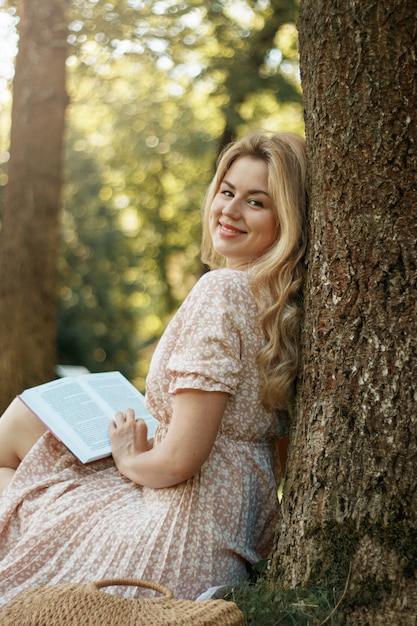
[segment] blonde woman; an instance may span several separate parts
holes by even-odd
[[[20,591],[34,584],[92,580],[117,576],[146,578],[168,585],[178,597],[194,598],[213,585],[238,583],[247,577],[247,566],[267,556],[272,546],[278,506],[276,493],[279,474],[274,445],[282,433],[280,418],[288,409],[297,368],[301,261],[304,253],[305,177],[304,139],[290,132],[273,135],[251,134],[227,148],[221,156],[204,204],[202,260],[211,268],[196,284],[163,334],[151,362],[146,393],[148,408],[160,423],[153,441],[148,442],[146,425],[124,406],[109,427],[112,458],[83,465],[42,427],[41,422],[16,398],[0,420],[0,581],[0,605],[8,602]],[[133,588],[125,589],[125,597],[135,593]]]

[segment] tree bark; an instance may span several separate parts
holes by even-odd
[[[9,169],[1,224],[0,245],[0,409],[5,407],[15,394],[24,388],[54,378],[56,319],[56,269],[58,238],[59,198],[61,183],[61,152],[67,94],[65,88],[65,71],[67,26],[65,12],[68,0],[23,0],[20,4],[20,39],[13,90],[12,126]]]
[[[309,222],[310,236],[302,344],[302,363],[282,511],[272,569],[274,578],[286,586],[309,584],[348,586],[344,602],[347,624],[417,624],[417,484],[416,353],[417,130],[416,117],[417,87],[417,20],[414,0],[342,0],[330,4],[321,0],[301,0],[299,21],[300,55],[311,189]]]

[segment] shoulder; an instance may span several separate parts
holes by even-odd
[[[202,275],[196,284],[193,290],[202,291],[212,290],[219,294],[231,294],[241,292],[250,293],[249,281],[247,273],[243,271],[232,270],[225,268],[222,269],[212,270]]]
[[[243,271],[231,270],[226,268],[210,271],[203,275],[198,281],[190,293],[188,299],[188,304],[198,306],[202,310],[211,311],[215,311],[217,315],[229,311],[231,316],[236,317],[240,312],[244,315],[255,315],[257,312],[257,307],[249,285],[249,279],[247,273]]]

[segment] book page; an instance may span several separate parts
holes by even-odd
[[[107,429],[110,416],[97,402],[90,398],[87,394],[74,379],[72,383],[67,381],[67,384],[58,385],[51,388],[47,388],[39,394],[41,399],[47,403],[71,428],[92,451],[96,451],[108,446],[110,443]]]
[[[133,408],[137,413],[137,417],[148,416],[149,414],[144,405],[144,399],[135,387],[125,378],[121,374],[119,377],[117,372],[88,375],[83,377],[83,382],[96,392],[109,406],[113,411],[114,415],[118,410],[123,412],[128,408]]]
[[[127,408],[132,408],[135,412],[135,417],[144,419],[148,427],[148,437],[152,437],[157,425],[157,421],[147,410],[144,403],[144,397],[123,375],[117,372],[88,375],[83,377],[83,382],[87,385],[99,395],[101,399],[105,401],[112,410],[112,419],[117,411],[125,412]]]
[[[149,413],[144,406],[144,396],[119,372],[90,374],[73,378],[70,377],[53,381],[24,391],[20,397],[58,439],[60,439],[83,463],[110,455],[111,449],[108,428],[109,421],[114,418],[116,411],[124,411],[128,408],[134,408],[136,417],[144,418],[148,426],[148,437],[152,437],[158,423]]]

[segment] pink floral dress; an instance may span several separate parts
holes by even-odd
[[[256,322],[257,309],[244,272],[222,269],[207,273],[200,279],[168,326],[154,354],[147,382],[147,401],[150,410],[160,422],[155,438],[155,446],[165,437],[171,419],[173,398],[176,390],[188,388],[226,391],[230,398],[210,457],[194,477],[173,487],[154,489],[136,485],[118,474],[111,458],[83,465],[48,432],[41,438],[20,465],[12,482],[0,498],[0,607],[24,589],[37,584],[97,580],[104,577],[137,577],[163,583],[172,589],[177,597],[195,598],[210,586],[240,582],[246,577],[246,565],[266,557],[272,546],[278,508],[274,440],[279,432],[276,416],[264,409],[260,401],[255,357],[264,340]],[[135,593],[134,588],[124,588],[123,594],[128,597]]]

